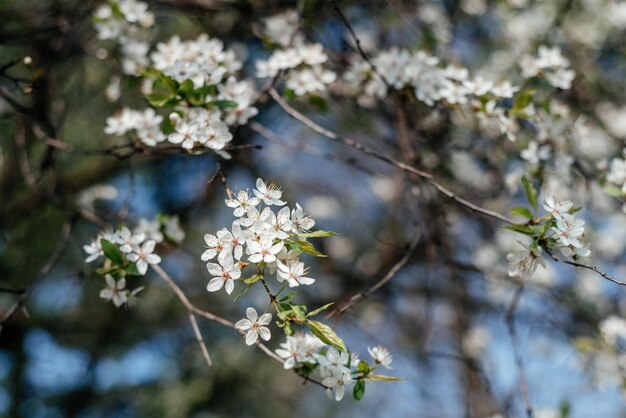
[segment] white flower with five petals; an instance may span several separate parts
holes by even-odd
[[[224,287],[228,295],[231,294],[234,289],[234,280],[241,278],[241,269],[234,262],[233,255],[229,252],[218,255],[218,260],[219,264],[215,263],[207,263],[207,268],[209,272],[213,277],[209,282],[206,289],[210,292],[218,291]]]
[[[246,318],[239,320],[235,325],[236,328],[242,331],[246,332],[245,337],[245,343],[250,346],[254,344],[258,341],[259,335],[264,341],[269,341],[271,337],[270,330],[266,327],[271,321],[272,317],[272,313],[265,313],[259,317],[255,309],[249,306],[246,310]]]
[[[147,272],[148,264],[155,265],[160,263],[162,259],[158,255],[153,253],[156,245],[156,241],[151,240],[146,241],[139,247],[133,252],[127,255],[128,261],[135,262],[138,271],[142,276]]]

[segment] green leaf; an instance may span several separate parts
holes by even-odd
[[[339,235],[337,233],[330,231],[317,230],[317,231],[310,232],[306,233],[300,233],[294,234],[300,237],[313,238],[320,237],[335,236]]]
[[[316,108],[319,112],[323,113],[327,113],[329,109],[329,107],[327,102],[323,97],[316,95],[312,94],[310,95],[309,96],[309,101],[312,106]]]
[[[251,285],[256,282],[260,280],[263,276],[259,274],[257,274],[243,281],[243,282],[248,285]]]
[[[282,320],[286,320],[288,318],[293,315],[293,311],[290,309],[284,309],[279,312],[277,312],[277,317]]]
[[[234,101],[230,100],[218,100],[210,102],[210,104],[219,108],[220,109],[232,108],[236,108],[238,105],[238,103]]]
[[[567,418],[570,416],[571,412],[571,403],[567,400],[563,400],[565,401],[562,401],[559,409],[560,409],[561,418]]]
[[[251,285],[247,285],[235,298],[234,301],[236,301],[246,293],[247,293],[250,288],[252,287]]]
[[[306,241],[296,241],[301,247],[301,251],[308,254],[318,257],[326,257],[328,256],[318,251],[314,248],[312,244]]]
[[[297,369],[298,373],[303,376],[307,377],[314,371],[317,366],[317,364],[306,363],[302,363]]]
[[[177,91],[180,94],[184,97],[188,97],[193,91],[194,90],[194,86],[192,81],[187,79],[180,85]]]
[[[307,317],[311,317],[314,316],[327,309],[335,303],[333,302],[331,302],[317,309],[316,309],[308,314]]]
[[[346,347],[342,339],[327,325],[320,322],[311,320],[307,320],[305,324],[312,332],[316,337],[326,344],[331,345],[338,349],[338,350],[346,352]]]
[[[293,89],[285,89],[283,92],[283,97],[287,100],[292,100],[296,98],[297,97]]]
[[[353,396],[355,400],[360,401],[364,395],[365,389],[365,382],[362,380],[358,380],[355,385],[353,389]]]
[[[538,238],[534,240],[529,247],[530,250],[536,250],[538,248],[539,244],[539,238]]]
[[[288,336],[290,336],[294,335],[295,332],[292,325],[288,322],[286,322],[283,328],[284,333]]]
[[[129,267],[126,268],[126,274],[132,276],[141,276],[141,274],[138,270],[136,266],[136,263],[132,263]]]
[[[608,184],[604,186],[605,192],[610,195],[616,197],[622,197],[624,196],[624,192],[622,192],[621,188],[618,187],[614,185]]]
[[[399,378],[390,376],[380,375],[371,374],[367,376],[369,379],[381,381],[400,381],[407,380],[404,378]]]
[[[295,322],[299,323],[303,323],[306,319],[307,315],[306,314],[307,310],[306,306],[302,305],[292,305],[293,318],[292,318]]]
[[[369,373],[371,370],[371,369],[369,365],[366,361],[362,360],[360,360],[357,367],[358,372],[363,373],[364,375]]]
[[[538,191],[526,177],[527,176],[523,176],[521,180],[528,201],[537,212],[537,205]]]
[[[102,248],[105,256],[109,259],[116,264],[120,265],[124,264],[124,258],[122,253],[117,246],[113,244],[109,241],[105,239],[101,239],[100,242]]]
[[[512,111],[513,113],[517,113],[521,112],[530,104],[535,93],[535,90],[523,90],[515,95]]]
[[[508,225],[503,227],[505,229],[509,230],[523,234],[533,236],[535,235],[535,233],[531,227],[527,225],[521,224],[516,224],[512,225]]]
[[[279,299],[279,302],[284,302],[290,299],[294,296],[295,296],[297,292],[295,291],[293,291],[291,292]]]
[[[528,208],[524,207],[518,207],[510,209],[510,212],[514,215],[518,216],[523,217],[530,220],[534,218],[534,216],[530,210]]]
[[[151,106],[160,108],[169,105],[174,105],[179,103],[181,101],[170,95],[165,94],[156,92],[158,93],[152,93],[146,96],[146,98]]]

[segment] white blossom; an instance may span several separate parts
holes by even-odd
[[[387,348],[381,346],[377,346],[372,348],[368,347],[368,351],[370,355],[374,360],[377,363],[388,369],[391,369],[392,356]]]
[[[158,255],[153,253],[155,248],[156,242],[152,240],[148,240],[143,243],[137,250],[135,250],[127,256],[128,260],[136,263],[137,271],[143,276],[147,271],[148,265],[155,265],[160,263],[162,259]]]
[[[213,277],[207,285],[207,290],[211,292],[219,291],[223,286],[228,294],[231,294],[234,289],[234,280],[241,278],[241,270],[234,262],[233,255],[229,252],[218,255],[218,263],[207,263],[207,268],[209,272]]]
[[[126,284],[125,278],[121,278],[116,281],[113,277],[109,275],[105,275],[106,287],[100,291],[100,297],[105,300],[113,302],[116,307],[119,307],[128,301],[128,292],[125,288]]]
[[[245,343],[250,346],[254,344],[258,341],[259,335],[264,341],[269,341],[271,337],[270,330],[266,327],[271,322],[272,314],[270,313],[265,313],[259,317],[255,309],[249,306],[246,310],[246,318],[239,320],[235,325],[236,328],[245,332]]]

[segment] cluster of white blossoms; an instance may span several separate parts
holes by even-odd
[[[231,229],[223,228],[215,234],[206,234],[204,238],[208,248],[201,256],[202,261],[209,261],[217,257],[217,263],[207,262],[207,269],[213,277],[206,288],[210,293],[224,288],[229,295],[234,289],[234,281],[241,278],[241,270],[250,264],[256,265],[261,272],[266,270],[275,275],[278,282],[285,283],[290,287],[313,284],[315,280],[306,276],[308,270],[305,265],[299,258],[303,251],[302,246],[308,244],[297,235],[305,235],[315,225],[315,221],[305,213],[299,203],[291,210],[282,199],[282,191],[272,183],[268,183],[258,178],[252,196],[246,191],[239,191],[232,198],[225,201],[226,205],[234,210],[234,216],[238,218],[233,223]],[[282,208],[277,212],[271,210],[273,206]]]
[[[616,315],[610,315],[599,323],[599,335],[595,339],[584,337],[579,338],[575,340],[575,346],[578,348],[581,359],[586,369],[590,371],[595,381],[602,387],[620,387],[623,395],[626,395],[626,389],[623,384],[623,380],[626,373],[626,320]]]
[[[529,279],[536,270],[538,265],[546,267],[544,260],[541,257],[542,251],[541,247],[531,248],[523,243],[518,241],[518,242],[522,249],[516,252],[507,254],[507,258],[509,266],[508,271],[508,275],[511,277],[520,277],[523,279]]]
[[[322,384],[327,388],[329,395],[333,392],[336,400],[340,401],[344,396],[346,387],[355,384],[358,377],[363,377],[364,369],[358,367],[361,361],[356,353],[347,353],[322,343],[319,339],[308,333],[297,333],[292,336],[287,336],[286,341],[280,344],[280,348],[275,351],[284,361],[284,369],[290,369],[315,371],[319,374]],[[374,370],[378,365],[391,369],[392,356],[386,348],[378,346],[376,347],[368,347],[368,351],[374,362],[374,367],[367,366],[367,373]]]
[[[241,69],[242,65],[237,59],[233,50],[225,49],[222,40],[211,38],[206,34],[200,34],[196,40],[181,41],[180,37],[176,35],[170,38],[168,42],[156,44],[156,50],[150,56],[153,67],[181,83],[187,80],[191,80],[195,88],[220,84],[221,82]]]
[[[509,276],[529,279],[540,265],[545,269],[546,265],[542,257],[542,246],[549,250],[553,248],[558,249],[564,256],[578,258],[589,257],[591,253],[590,244],[585,240],[584,231],[585,221],[573,215],[577,210],[571,201],[557,199],[549,195],[544,202],[543,207],[548,213],[548,217],[538,218],[542,220],[547,219],[546,223],[534,225],[537,230],[535,240],[530,246],[518,241],[523,249],[508,254],[507,258],[509,266],[508,271]],[[527,217],[532,219],[532,213]],[[531,227],[528,232],[533,232]]]
[[[263,20],[263,25],[261,29],[261,36],[269,43],[274,43],[281,47],[287,47],[291,44],[301,44],[303,41],[303,37],[298,31],[299,18],[298,13],[294,10],[287,10],[287,11],[270,16]]]
[[[221,120],[218,112],[213,110],[208,110],[201,108],[191,108],[186,112],[182,118],[176,113],[170,113],[170,121],[175,130],[167,136],[167,140],[171,143],[176,144],[180,144],[183,149],[191,149],[198,145],[218,151],[224,148],[228,142],[232,141],[232,135],[229,130],[227,125]]]
[[[545,200],[543,208],[551,214],[556,222],[556,226],[552,226],[551,229],[557,241],[556,244],[558,249],[566,256],[588,257],[591,253],[589,243],[586,243],[584,237],[584,229],[585,221],[577,217],[572,213],[573,209],[573,202],[566,200],[559,200],[549,195]]]
[[[626,351],[626,321],[622,318],[612,315],[604,320],[599,327],[602,338],[607,345],[617,350]]]
[[[414,52],[396,47],[380,52],[370,60],[374,67],[357,55],[353,56],[350,68],[344,73],[343,78],[355,94],[359,95],[359,103],[372,106],[374,99],[383,99],[387,96],[389,88],[396,90],[411,90],[417,99],[430,106],[438,105],[462,109],[478,113],[480,123],[485,128],[494,126],[500,134],[506,135],[511,140],[515,140],[515,133],[518,129],[514,119],[509,113],[509,109],[501,105],[502,99],[511,99],[520,88],[507,81],[495,83],[480,76],[472,77],[467,69],[450,65],[442,67],[439,59],[422,51]]]
[[[228,126],[244,124],[259,112],[253,105],[256,94],[254,87],[248,80],[238,81],[234,74],[242,67],[232,50],[225,50],[222,42],[202,34],[195,40],[183,41],[177,36],[172,37],[167,43],[158,43],[156,51],[151,54],[152,68],[148,73],[149,86],[144,92],[152,107],[169,106],[175,111],[170,112],[166,121],[151,107],[141,111],[125,108],[116,114],[108,118],[105,133],[113,135],[123,135],[129,132],[134,132],[142,143],[149,146],[154,146],[166,140],[189,151],[197,146],[212,149],[228,159],[228,153],[220,152],[233,137]]]
[[[451,105],[471,103],[473,98],[489,96],[495,99],[504,98],[511,98],[519,88],[511,85],[508,81],[498,84],[480,77],[471,78],[467,69],[452,66],[442,67],[439,59],[422,51],[414,52],[404,49],[394,48],[380,52],[371,59],[376,71],[359,56],[354,56],[350,67],[343,77],[351,86],[367,95],[382,99],[387,96],[389,87],[398,90],[408,88],[413,91],[417,99],[431,106],[440,101],[444,100]]]
[[[155,265],[161,263],[161,257],[153,252],[157,244],[163,242],[166,238],[172,242],[181,242],[185,236],[184,232],[180,227],[178,216],[159,216],[152,221],[145,219],[140,219],[138,225],[132,230],[125,226],[117,229],[106,229],[100,232],[90,244],[83,246],[83,250],[87,253],[85,263],[90,263],[101,258],[105,258],[102,268],[98,270],[105,277],[106,287],[101,291],[100,296],[107,301],[112,301],[116,307],[126,304],[131,306],[135,296],[143,287],[132,290],[126,289],[126,276],[141,276],[146,274],[149,265]]]
[[[132,131],[143,144],[150,146],[155,146],[163,141],[167,138],[160,128],[164,118],[160,115],[156,114],[155,110],[151,108],[147,108],[142,111],[135,110],[127,108],[124,108],[116,114],[107,118],[104,132],[109,135],[113,135],[122,136]]]
[[[306,378],[314,372],[319,374],[320,382],[331,394],[334,390],[336,400],[342,400],[347,385],[355,385],[355,398],[360,399],[363,395],[365,379],[394,380],[395,378],[371,374],[379,364],[389,368],[392,359],[388,350],[382,347],[368,349],[375,362],[373,366],[364,361],[360,361],[355,353],[349,353],[341,339],[327,325],[308,319],[332,305],[328,304],[309,313],[307,307],[289,302],[295,292],[278,299],[283,289],[313,284],[316,280],[307,276],[308,267],[299,259],[303,253],[318,256],[323,256],[307,241],[306,237],[323,237],[335,234],[327,231],[311,231],[316,222],[307,215],[299,204],[290,209],[283,200],[280,188],[259,178],[251,194],[246,190],[239,191],[225,202],[236,218],[230,229],[223,228],[214,234],[205,234],[206,249],[201,257],[212,277],[207,286],[208,292],[215,292],[224,288],[228,295],[234,291],[236,281],[241,280],[247,285],[242,294],[258,281],[262,283],[279,320],[276,325],[283,329],[288,338],[275,353],[284,360],[284,369],[293,369]],[[260,315],[254,307],[247,307],[245,317],[236,322],[235,328],[243,334],[247,345],[257,344],[260,340],[269,341],[272,337],[270,327],[273,315],[267,311]],[[275,295],[271,291],[271,282],[265,280],[266,275],[273,276],[282,287]],[[293,325],[308,327],[315,336],[307,333],[294,332]],[[248,267],[255,267],[254,275],[242,280],[243,272]]]
[[[227,125],[242,125],[259,112],[254,105],[256,91],[252,83],[246,80],[238,80],[234,74],[241,69],[242,64],[236,57],[234,51],[225,48],[221,40],[214,38],[209,38],[206,34],[202,34],[195,40],[181,41],[178,36],[173,36],[168,42],[157,44],[156,51],[151,54],[152,67],[182,84],[189,80],[192,84],[192,88],[202,93],[200,101],[192,104],[196,106],[210,105],[216,103],[221,118]],[[219,106],[225,102],[229,106]]]
[[[138,75],[148,64],[147,54],[149,50],[149,44],[143,40],[143,30],[154,25],[155,15],[149,11],[147,3],[135,0],[112,0],[97,7],[94,16],[94,24],[99,40],[114,40],[119,44],[122,55],[122,67],[125,74]]]
[[[569,60],[563,56],[559,47],[550,48],[545,45],[541,45],[538,50],[538,56],[534,57],[529,55],[524,56],[520,64],[523,76],[527,78],[538,76],[544,78],[554,87],[566,90],[571,88],[572,82],[575,77],[575,72],[571,69]]]
[[[116,280],[113,276],[107,274],[104,276],[105,280],[105,287],[100,292],[100,297],[106,301],[112,302],[117,308],[125,304],[129,307],[133,307],[137,302],[137,294],[145,288],[144,286],[139,286],[132,290],[126,289],[126,278],[122,277]]]
[[[610,164],[610,169],[606,177],[607,181],[615,185],[621,189],[622,193],[626,193],[626,158],[614,158]],[[626,156],[626,149],[623,151],[623,155]]]
[[[293,11],[267,18],[264,22],[264,35],[281,48],[274,50],[267,60],[257,60],[255,64],[257,78],[272,78],[277,76],[282,72],[286,73],[285,86],[297,96],[302,96],[314,93],[322,93],[327,90],[327,86],[336,80],[336,74],[323,65],[329,59],[322,45],[317,43],[305,43],[302,37],[297,35],[297,14]]]

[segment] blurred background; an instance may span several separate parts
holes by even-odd
[[[99,1],[57,0],[0,0],[0,201],[0,315],[4,316],[29,288],[25,306],[3,324],[0,336],[0,415],[8,417],[458,417],[525,416],[515,352],[521,357],[536,417],[626,417],[622,373],[608,354],[590,361],[583,344],[598,337],[598,324],[608,316],[623,314],[626,307],[623,289],[589,272],[551,262],[525,285],[515,310],[516,344],[507,328],[507,314],[520,286],[507,275],[506,254],[516,247],[516,234],[502,230],[496,221],[473,214],[392,167],[313,133],[269,100],[261,101],[255,120],[279,134],[282,140],[269,140],[245,126],[233,130],[235,145],[253,144],[259,147],[232,150],[233,159],[220,162],[232,190],[252,188],[257,176],[282,184],[285,201],[298,202],[318,221],[315,227],[340,233],[318,243],[329,258],[308,260],[317,285],[300,290],[299,297],[311,307],[345,299],[378,281],[401,258],[410,242],[420,237],[409,261],[388,284],[346,313],[335,325],[348,346],[365,358],[368,346],[386,345],[394,355],[393,374],[408,380],[368,384],[363,400],[330,401],[321,388],[304,382],[256,349],[244,346],[240,336],[223,326],[200,319],[200,325],[215,365],[206,367],[183,306],[164,283],[151,275],[132,280],[144,287],[137,307],[118,309],[98,297],[104,283],[84,261],[83,248],[101,227],[71,214],[67,207],[84,204],[112,224],[178,214],[186,237],[182,245],[162,251],[163,267],[197,305],[236,322],[246,306],[264,306],[266,294],[249,292],[235,303],[222,292],[206,293],[208,274],[201,258],[204,234],[231,224],[232,211],[224,205],[225,191],[220,181],[209,182],[219,166],[214,155],[135,155],[131,158],[69,152],[47,145],[42,138],[56,138],[81,150],[96,150],[124,142],[103,133],[106,118],[124,105],[142,106],[142,98],[128,93],[112,104],[104,93],[117,69],[102,56],[91,18]],[[624,104],[626,10],[611,0],[376,0],[339,2],[368,52],[396,46],[423,50],[484,76],[519,81],[519,58],[543,43],[560,44],[578,74],[571,91],[553,93],[577,115],[585,115],[588,131],[574,147],[573,156],[598,160],[620,153],[626,134]],[[342,93],[340,85],[330,91],[323,109],[302,99],[292,104],[324,126],[344,133],[387,155],[406,158],[396,132],[408,127],[416,161],[460,195],[502,213],[524,202],[518,179],[528,168],[518,155],[526,139],[513,143],[476,129],[476,121],[464,114],[391,99],[366,108]],[[254,80],[254,61],[269,54],[253,29],[267,16],[300,6],[306,39],[323,44],[340,74],[355,48],[332,1],[148,0],[156,18],[152,42],[165,41],[174,33],[187,40],[203,32],[221,39],[246,62],[242,73]],[[593,234],[594,263],[616,277],[625,277],[622,260],[626,237],[626,220],[619,201],[603,193],[597,183],[572,169],[565,179],[558,169],[547,170],[545,184],[557,177],[562,193],[581,207]],[[114,187],[113,199],[93,201],[88,198],[98,184]],[[57,254],[66,221],[73,222],[67,243]],[[26,92],[20,79],[34,76],[37,81]],[[137,81],[127,76],[121,88],[131,92]],[[270,347],[275,349],[282,340],[275,328]],[[34,184],[22,161],[27,161],[38,179]],[[52,255],[60,256],[50,271],[44,270]],[[33,60],[30,70],[19,62],[27,55]],[[403,107],[406,121],[398,122],[398,105]]]

